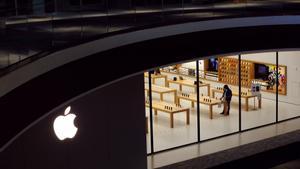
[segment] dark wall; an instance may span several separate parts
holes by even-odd
[[[0,153],[0,168],[7,169],[97,169],[101,168],[106,169],[146,169],[146,153],[144,101],[144,86],[143,75],[138,75],[99,89],[62,107],[57,111],[53,112],[23,134],[2,153]],[[72,105],[71,112],[77,115],[75,123],[79,129],[75,138],[71,140],[59,141],[56,137],[53,130],[53,122],[56,116],[63,114],[64,110],[68,105]],[[26,114],[31,112],[22,112]]]
[[[119,78],[149,69],[167,64],[171,64],[188,60],[200,58],[204,56],[213,56],[226,53],[256,50],[261,50],[287,48],[300,48],[300,25],[283,25],[281,26],[270,26],[256,27],[238,28],[208,31],[198,32],[173,36],[146,41],[117,48],[90,56],[84,58],[67,64],[46,73],[20,86],[4,96],[0,98],[1,117],[0,120],[0,145],[1,147],[23,129],[29,125],[34,121],[62,103],[74,97],[91,89],[107,83]],[[15,119],[16,115],[21,118]]]

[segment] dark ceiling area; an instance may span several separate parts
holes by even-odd
[[[152,40],[125,46],[93,55],[65,65],[42,75],[26,83],[4,96],[0,98],[1,115],[0,122],[0,145],[1,147],[22,130],[37,119],[64,102],[89,90],[125,76],[160,66],[177,62],[199,58],[206,56],[213,56],[221,54],[257,50],[261,50],[291,48],[300,48],[300,25],[284,25],[282,26],[272,26],[241,28],[207,31],[180,35]]]
[[[132,31],[135,29],[142,29],[177,23],[182,23],[205,20],[240,17],[269,16],[299,15],[300,3],[295,1],[270,1],[244,0],[240,1],[234,0],[135,0],[63,0],[56,1],[52,0],[18,0],[12,1],[4,0],[0,0],[0,71],[13,64],[35,55],[74,45],[96,39],[122,31]]]

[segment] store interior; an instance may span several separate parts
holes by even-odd
[[[300,115],[300,81],[298,75],[300,68],[300,52],[296,51],[286,51],[282,52],[278,52],[278,70],[276,64],[276,52],[253,53],[240,55],[240,61],[238,55],[222,56],[213,56],[200,60],[194,60],[158,68],[151,72],[151,98],[150,95],[149,72],[144,72],[145,90],[146,119],[147,137],[147,152],[151,153],[151,133],[153,133],[153,150],[155,152],[193,143],[198,142],[198,105],[199,107],[199,117],[200,141],[206,140],[274,123],[276,122],[277,111],[276,104],[276,92],[278,83],[278,121],[284,120],[296,117]],[[230,104],[229,114],[221,114],[225,109],[225,102],[222,98],[224,85],[228,85],[232,93]],[[150,103],[152,108],[152,120],[153,132],[150,131]],[[239,66],[241,78],[239,78]],[[198,63],[198,74],[197,71],[197,61]],[[197,86],[197,76],[199,81]]]

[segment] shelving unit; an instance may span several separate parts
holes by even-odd
[[[239,83],[239,69],[238,64],[239,66],[238,59],[232,58],[227,58],[219,57],[219,71],[218,73],[219,81],[225,83],[233,85],[238,85]],[[246,87],[250,87],[251,85],[251,80],[254,79],[254,63],[246,61],[241,61],[241,86]]]

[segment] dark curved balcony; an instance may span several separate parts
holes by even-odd
[[[53,1],[55,0],[33,0],[23,1],[18,0],[0,4],[0,22],[0,73],[4,74],[13,70],[22,65],[44,56],[54,51],[81,43],[124,32],[152,27],[177,23],[224,18],[258,16],[281,15],[299,15],[300,3],[296,1],[277,1],[255,0],[142,0],[113,0],[109,1],[75,0]]]
[[[122,77],[161,65],[168,64],[203,56],[208,56],[216,54],[234,53],[243,51],[294,48],[299,48],[299,25],[286,26],[282,25],[253,28],[241,28],[221,30],[213,30],[157,39],[129,45],[118,49],[95,54],[82,60],[77,61],[48,72],[33,79],[28,83],[16,87],[8,94],[0,98],[0,106],[4,115],[1,124],[2,131],[0,145],[4,144],[31,123],[62,103],[89,90]],[[169,5],[168,0],[155,6],[144,6],[136,3],[126,7],[112,6],[107,4],[102,9],[98,6],[71,5],[66,8],[56,8],[49,12],[45,11],[35,13],[24,9],[8,10],[2,16],[6,15],[2,20],[1,38],[0,43],[1,51],[2,74],[6,73],[55,51],[74,45],[100,38],[130,31],[171,24],[223,18],[274,15],[297,15],[298,4],[294,2],[258,1],[237,2],[231,1],[213,1],[198,3],[184,3]],[[86,76],[98,72],[106,71],[107,67],[99,66],[103,57],[110,58],[109,63],[115,63],[121,71],[108,71],[107,76]],[[129,60],[123,55],[138,58],[135,62],[139,63],[130,69],[124,63]],[[199,44],[194,43],[200,39],[204,41],[199,50]],[[20,114],[18,120],[14,122],[16,113]],[[240,43],[241,37],[247,41]],[[281,39],[276,43],[271,43],[277,39]],[[145,58],[151,58],[146,64]],[[86,83],[78,85],[77,81]],[[48,4],[41,6],[49,8]],[[117,63],[115,58],[120,58]],[[15,102],[19,106],[13,106]],[[9,126],[10,130],[4,130]],[[6,87],[10,85],[1,84]],[[138,47],[139,51],[135,51]]]

